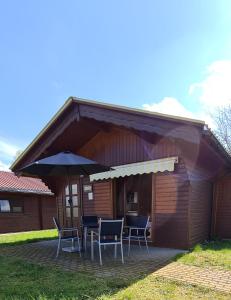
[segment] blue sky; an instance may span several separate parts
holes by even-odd
[[[17,149],[23,149],[37,134],[70,95],[152,110],[203,119],[213,126],[208,110],[215,110],[217,106],[228,103],[231,98],[231,87],[229,83],[231,76],[231,1],[227,0],[193,0],[189,1],[169,0],[155,1],[151,0],[81,1],[51,1],[22,1],[1,0],[0,5],[0,90],[1,111],[0,132],[0,168],[5,169],[12,161]]]

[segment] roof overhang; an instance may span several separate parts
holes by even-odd
[[[29,194],[49,196],[54,196],[54,193],[47,191],[48,192],[44,191],[35,190],[21,189],[13,188],[9,188],[5,187],[7,188],[0,188],[0,193],[16,193]]]
[[[205,124],[203,121],[199,120],[180,117],[163,114],[149,111],[140,109],[131,108],[123,106],[116,105],[85,99],[73,97],[69,97],[62,107],[58,111],[43,129],[28,146],[17,158],[13,163],[10,168],[12,171],[16,168],[18,164],[32,149],[35,145],[47,132],[50,127],[56,122],[69,107],[74,104],[98,108],[103,108],[108,110],[131,114],[138,116],[142,116],[146,117],[155,118],[161,120],[166,120],[176,122],[183,124],[201,126]],[[148,125],[144,130],[152,131],[152,128],[148,128]]]
[[[168,157],[170,158],[166,158],[160,159],[147,161],[117,166],[112,167],[114,170],[109,171],[90,175],[90,181],[104,180],[109,179],[122,177],[134,175],[139,175],[153,173],[163,172],[167,171],[171,172],[174,171],[175,164],[178,163],[178,157]]]
[[[70,97],[38,135],[13,163],[10,168],[15,172],[20,167],[39,158],[41,153],[45,153],[46,149],[52,144],[56,137],[60,135],[69,125],[74,120],[78,121],[82,118],[89,119],[93,119],[99,122],[107,122],[117,126],[124,126],[138,131],[142,131],[153,134],[154,133],[160,136],[164,136],[168,138],[180,139],[192,143],[199,143],[200,139],[196,138],[197,136],[201,137],[206,135],[207,131],[203,129],[206,127],[204,121],[179,117],[137,109],[94,101],[86,99]],[[222,145],[217,140],[217,145],[218,155],[224,158],[226,161],[230,162],[230,158],[227,154]],[[208,137],[212,142],[215,138],[211,131]],[[57,134],[49,133],[52,128],[57,129]],[[58,128],[57,124],[61,119],[64,123],[60,125],[60,131]],[[70,111],[70,113],[63,121],[65,114]],[[177,128],[172,128],[171,124],[175,124]],[[214,148],[215,144],[214,141],[212,147]],[[194,134],[196,130],[199,134]],[[191,130],[193,127],[195,130]]]

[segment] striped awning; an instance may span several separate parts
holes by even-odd
[[[123,177],[128,176],[140,174],[144,174],[161,172],[168,171],[174,171],[174,167],[175,163],[178,163],[178,157],[170,157],[168,158],[160,159],[134,163],[123,165],[113,167],[112,166],[113,170],[96,174],[90,175],[90,181],[102,180],[106,179]]]

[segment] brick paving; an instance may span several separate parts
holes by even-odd
[[[160,276],[169,279],[213,289],[224,292],[231,293],[231,271],[216,270],[211,268],[202,268],[194,266],[185,265],[177,262],[171,262],[171,259],[177,254],[184,252],[184,251],[173,249],[150,247],[148,254],[144,246],[140,248],[133,244],[130,257],[127,256],[127,245],[124,246],[125,265],[121,263],[120,253],[118,250],[118,257],[114,260],[113,253],[113,248],[108,246],[102,253],[103,262],[103,266],[99,265],[98,250],[96,246],[95,253],[95,260],[92,262],[90,258],[90,249],[86,252],[80,258],[78,253],[69,253],[61,252],[59,258],[55,259],[57,241],[43,241],[35,243],[0,248],[0,255],[4,255],[23,259],[29,262],[36,263],[41,265],[57,267],[69,271],[77,271],[86,272],[92,275],[100,277],[111,277],[138,278],[150,274],[154,276]]]
[[[56,259],[55,257],[57,245],[57,241],[43,241],[34,243],[0,248],[0,255],[4,255],[24,259],[30,262],[42,265],[48,265],[57,267],[71,271],[79,271],[86,272],[99,277],[116,277],[133,278],[140,277],[144,275],[152,273],[167,264],[176,254],[184,252],[184,251],[172,249],[151,247],[149,249],[149,253],[147,253],[146,248],[142,246],[141,249],[135,245],[131,245],[131,253],[129,257],[127,255],[127,246],[124,244],[124,256],[125,264],[123,265],[121,261],[120,252],[118,247],[118,254],[117,259],[114,259],[113,252],[113,247],[109,246],[104,250],[102,252],[103,266],[99,265],[98,249],[95,247],[95,260],[92,262],[90,258],[90,248],[80,258],[78,253],[72,253],[60,252],[60,256]]]
[[[231,293],[231,271],[217,270],[210,268],[204,268],[193,266],[191,266],[175,262],[173,262],[156,271],[153,275],[156,276],[161,276],[170,279],[184,282],[201,286],[208,288],[214,289],[222,292],[226,292]]]

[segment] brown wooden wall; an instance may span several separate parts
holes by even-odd
[[[213,190],[213,186],[211,182],[207,180],[190,180],[190,200],[189,207],[190,205],[189,215],[189,245],[190,247],[196,244],[205,240],[209,239],[210,235],[212,216],[212,208]]]
[[[76,153],[97,161],[103,164],[111,166],[174,156],[178,156],[180,159],[173,173],[160,173],[153,176],[153,189],[154,193],[152,206],[153,210],[152,215],[152,219],[153,225],[152,232],[154,243],[159,246],[173,247],[178,248],[188,248],[197,242],[201,242],[208,237],[208,225],[210,221],[208,217],[211,211],[210,204],[210,189],[207,182],[200,179],[200,184],[193,183],[190,187],[190,179],[194,180],[189,173],[187,165],[183,159],[185,150],[189,154],[190,147],[186,149],[181,148],[179,144],[169,138],[155,139],[148,141],[146,136],[121,128],[111,127],[107,130],[101,130],[89,141],[80,149],[76,150]],[[104,182],[97,182],[93,183],[94,200],[87,200],[87,194],[84,194],[84,213],[108,217],[112,217],[115,213],[113,210],[113,185],[111,181]],[[63,215],[63,188],[59,177],[56,186],[59,213],[59,217],[62,224],[65,225],[65,221]],[[196,162],[200,152],[198,147],[196,152],[193,148],[193,152],[195,155],[190,172],[197,168]],[[190,155],[187,155],[187,164],[190,159]],[[202,203],[201,198],[205,198]]]
[[[24,209],[23,213],[0,213],[0,233],[16,232],[46,229],[52,228],[54,227],[52,217],[56,215],[56,207],[55,198],[50,196],[28,195],[23,194],[19,193],[14,194],[10,193],[1,193],[0,195],[1,199],[5,199],[9,200],[14,199],[19,199],[23,201],[23,205]]]
[[[159,173],[153,176],[154,193],[153,202],[153,213],[152,218],[153,222],[152,227],[154,244],[158,246],[180,248],[188,248],[188,213],[189,185],[189,181],[184,163],[181,159],[176,166],[175,172],[169,173]]]
[[[222,238],[226,238],[230,239],[231,237],[231,176],[228,176],[218,181],[215,187],[214,211],[214,219],[213,234],[217,237]]]
[[[171,141],[167,138],[157,140],[152,143],[147,142],[145,139],[130,131],[123,129],[114,128],[109,132],[105,132],[101,131],[78,151],[79,154],[95,160],[103,164],[113,166],[136,162],[156,159],[160,158],[169,157],[179,154],[179,149],[174,142]]]
[[[84,205],[84,214],[87,215],[96,215],[101,217],[112,218],[113,218],[113,206],[112,187],[112,183],[111,179],[106,181],[96,182],[93,185],[93,196],[94,196],[93,200],[88,200],[88,195],[87,193],[83,193]],[[85,184],[89,182],[89,180],[85,180]]]

